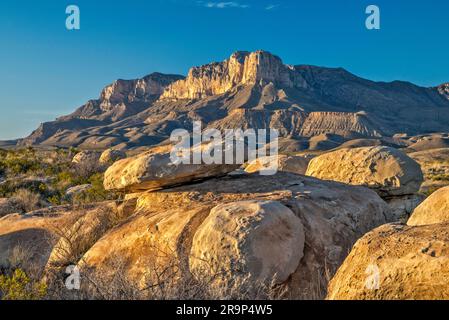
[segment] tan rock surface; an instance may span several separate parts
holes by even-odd
[[[98,162],[99,159],[101,154],[97,152],[89,151],[81,151],[75,155],[72,161],[73,163],[78,164],[85,163]]]
[[[111,149],[106,149],[101,155],[99,159],[99,162],[102,164],[112,164],[112,163],[122,159],[126,158],[126,154],[124,151]]]
[[[400,151],[389,147],[361,147],[363,148],[346,149],[342,149],[322,155],[311,160],[306,175],[312,176],[321,179],[337,181],[353,185],[361,185],[366,186],[376,191],[382,196],[392,196],[414,194],[418,191],[423,181],[423,176],[419,164]]]
[[[242,201],[224,204],[213,208],[208,216],[198,229],[194,236],[191,251],[190,263],[192,271],[202,272],[211,268],[222,275],[221,280],[228,281],[231,277],[235,282],[239,276],[244,279],[250,275],[251,281],[283,283],[296,270],[303,255],[305,237],[303,225],[298,217],[287,207],[276,201]]]
[[[172,161],[171,156],[172,146],[165,146],[153,149],[145,153],[129,158],[121,160],[113,164],[105,173],[104,186],[106,190],[125,190],[129,192],[153,190],[169,187],[216,176],[224,175],[240,167],[240,165],[214,164],[209,165],[199,164],[177,164]]]
[[[304,175],[307,170],[307,168],[310,158],[295,156],[280,155],[276,156],[270,156],[257,159],[248,164],[245,168],[246,173],[253,173],[272,168],[277,166],[277,171],[287,172]]]
[[[110,231],[87,252],[80,263],[83,268],[94,268],[107,277],[113,276],[116,271],[117,264],[122,264],[126,266],[126,275],[140,288],[144,288],[155,280],[156,274],[163,274],[163,270],[168,270],[163,278],[171,276],[175,270],[180,272],[177,276],[182,276],[189,272],[188,259],[193,233],[210,210],[207,206],[203,207],[176,209],[161,211],[152,210],[150,204],[146,204],[148,208],[118,227]]]
[[[448,224],[437,224],[429,226],[410,227],[401,225],[385,225],[369,233],[359,240],[330,283],[329,288],[328,299],[335,300],[406,300],[449,299],[449,289],[447,282],[449,275],[449,241]]]
[[[76,219],[76,215],[72,223],[60,227],[57,231],[59,239],[52,250],[47,264],[47,268],[56,268],[76,264],[83,255],[116,223],[124,217],[119,217],[118,213],[117,206],[114,202],[105,202],[98,204],[94,207],[86,211]]]
[[[362,187],[355,187],[288,173],[279,173],[275,176],[248,175],[237,178],[229,177],[208,180],[201,183],[164,190],[148,192],[132,196],[138,200],[135,214],[125,223],[106,233],[85,255],[86,267],[91,267],[107,274],[114,273],[113,259],[119,258],[127,268],[125,272],[141,286],[147,281],[155,265],[161,268],[168,260],[160,258],[161,254],[155,254],[161,247],[165,257],[174,252],[183,264],[185,272],[189,273],[188,262],[194,236],[202,222],[208,217],[211,209],[217,206],[242,201],[277,201],[291,210],[301,221],[304,227],[305,239],[304,257],[288,281],[292,297],[318,297],[317,290],[323,298],[322,290],[327,284],[324,275],[327,269],[332,273],[340,264],[356,240],[368,231],[384,223],[388,218],[388,208],[375,192]],[[301,249],[300,244],[297,249],[300,255]],[[206,242],[207,235],[203,235]]]
[[[445,187],[436,191],[415,209],[407,224],[411,226],[429,225],[438,223],[449,222],[449,187]]]
[[[199,67],[195,67],[190,70],[188,76],[185,80],[180,80],[168,86],[162,96],[162,99],[199,99],[224,93],[239,85],[252,85],[257,83],[262,80],[266,82],[278,82],[289,87],[294,86],[290,76],[292,73],[289,68],[282,63],[281,59],[267,52],[261,51],[255,52],[239,52],[235,53],[227,60],[221,63],[214,63]]]
[[[47,262],[54,244],[59,240],[55,230],[67,222],[71,213],[67,207],[60,207],[52,210],[47,209],[38,211],[24,215],[20,214],[14,214],[8,215],[0,219],[0,267],[8,266],[18,258],[26,264],[25,268],[30,266],[42,270]]]

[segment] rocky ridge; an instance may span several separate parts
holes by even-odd
[[[72,114],[42,125],[33,134],[18,143],[22,145],[38,144],[64,146],[76,146],[93,149],[131,149],[156,145],[169,138],[172,131],[179,128],[190,129],[193,121],[203,121],[203,127],[224,128],[275,128],[279,130],[283,139],[307,140],[324,133],[340,135],[345,140],[372,137],[389,137],[398,132],[406,132],[410,134],[432,131],[447,131],[449,101],[447,97],[447,85],[436,88],[425,88],[398,81],[387,83],[370,81],[358,77],[341,68],[329,68],[301,65],[285,65],[280,58],[265,51],[235,53],[225,61],[192,68],[187,77],[155,73],[138,80],[119,80],[104,88],[98,100],[91,100]]]

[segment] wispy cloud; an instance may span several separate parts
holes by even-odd
[[[279,7],[279,5],[277,4],[271,4],[267,6],[266,5],[265,10],[272,10]]]
[[[249,8],[250,6],[246,4],[244,4],[237,2],[207,2],[199,1],[198,4],[205,7],[210,8],[224,9],[229,8],[238,8],[242,9]]]

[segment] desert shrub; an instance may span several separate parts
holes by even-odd
[[[79,184],[83,184],[84,180],[77,177],[74,172],[68,170],[66,171],[62,171],[57,174],[54,184],[57,188],[61,188],[61,189],[65,188]]]
[[[9,275],[0,275],[0,299],[5,300],[40,300],[44,298],[47,294],[47,287],[45,283],[41,281],[33,281],[22,269],[17,269]]]
[[[80,152],[80,150],[75,147],[71,146],[69,149],[69,151],[68,151],[71,156],[73,156]]]
[[[41,199],[46,201],[40,201],[41,206],[46,203],[53,205],[71,204],[71,199],[67,199],[66,194],[67,189],[78,185],[89,184],[93,185],[92,189],[76,197],[75,202],[83,204],[98,201],[102,201],[116,198],[112,194],[105,191],[102,184],[102,174],[105,168],[95,160],[87,161],[77,164],[72,163],[73,155],[79,151],[74,148],[68,149],[40,150],[36,150],[32,148],[26,148],[18,150],[0,150],[0,176],[7,181],[0,184],[0,197],[14,197],[17,193],[20,195],[17,200],[21,211],[25,211],[24,204],[21,200],[25,195],[23,190],[27,190],[31,193],[39,195]],[[33,208],[36,201],[32,201],[31,205]]]
[[[39,194],[30,191],[26,189],[20,189],[15,192],[11,198],[11,201],[14,207],[18,210],[24,213],[32,211],[40,208],[41,206],[41,198]]]
[[[118,224],[121,220],[117,218],[118,212],[111,206],[106,205],[98,208],[92,207],[85,209],[90,209],[95,208],[94,211],[74,214],[67,226],[54,228],[53,232],[59,237],[58,243],[54,246],[52,256],[52,262],[48,265],[54,268],[64,268],[70,265],[77,264],[84,255],[109,229]]]
[[[41,181],[37,180],[30,180],[22,179],[16,178],[18,179],[11,179],[6,181],[0,185],[0,196],[3,197],[9,197],[13,196],[14,193],[21,189],[25,189],[31,191],[29,192],[37,193],[41,193],[43,183]]]
[[[436,175],[432,177],[432,180],[437,181],[449,181],[449,175],[447,174],[439,174],[441,175]]]
[[[11,171],[12,174],[26,174],[39,168],[39,166],[38,161],[21,158],[10,158],[3,161],[2,165],[6,170]]]
[[[64,278],[58,274],[51,285],[52,299],[87,299],[110,300],[249,300],[284,299],[288,298],[286,285],[278,285],[273,281],[255,281],[249,276],[234,280],[228,279],[220,284],[217,280],[223,279],[225,275],[206,266],[204,270],[196,270],[194,273],[190,271],[185,259],[179,259],[177,253],[169,249],[153,248],[150,260],[157,256],[158,261],[164,260],[164,264],[148,261],[147,273],[142,277],[146,280],[139,285],[128,277],[129,263],[121,256],[111,256],[107,258],[103,269],[90,269],[84,261],[80,263],[84,266],[81,271],[81,290],[76,292],[68,292],[64,287]]]
[[[54,193],[46,199],[48,203],[49,203],[54,206],[59,206],[63,204],[63,202],[64,196],[60,193]]]
[[[107,191],[104,188],[103,182],[104,176],[102,173],[96,173],[91,176],[87,181],[92,187],[89,189],[73,196],[72,203],[76,205],[91,203],[96,202],[100,202],[108,200],[113,200],[118,198],[118,195],[115,193]]]

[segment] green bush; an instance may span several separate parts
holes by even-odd
[[[47,287],[44,282],[33,281],[24,271],[20,269],[16,269],[11,275],[0,275],[0,296],[1,300],[42,300],[47,294]]]
[[[116,193],[105,191],[103,184],[104,174],[100,173],[96,173],[89,178],[87,182],[93,186],[91,188],[74,196],[72,200],[73,204],[83,204],[103,201],[116,199],[117,197]]]
[[[38,162],[36,160],[32,159],[27,159],[14,157],[14,158],[7,157],[6,159],[1,160],[0,165],[0,167],[2,167],[4,171],[11,171],[12,174],[26,174],[32,171],[40,170],[39,169],[40,167]]]

